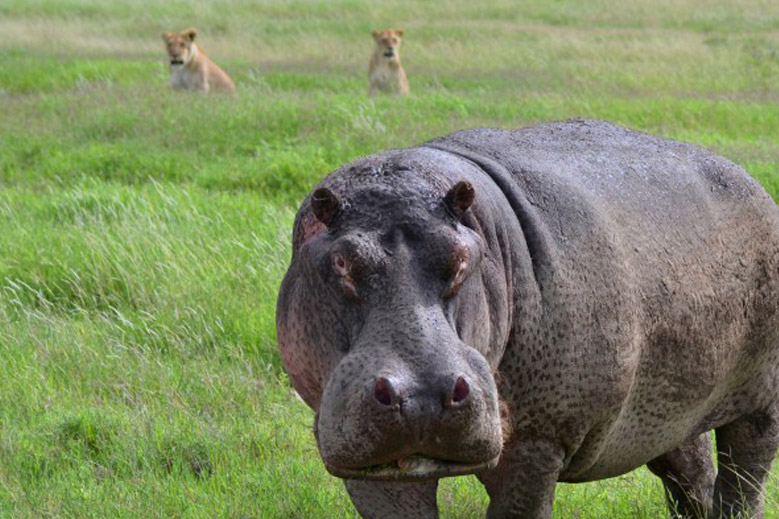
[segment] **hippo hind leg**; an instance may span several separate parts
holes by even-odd
[[[667,503],[672,517],[676,519],[701,519],[710,517],[712,509],[712,500],[716,474],[712,459],[712,448],[709,433],[704,433],[686,442],[679,447],[652,460],[647,465],[651,472],[661,478],[664,486]]]
[[[439,517],[437,507],[437,480],[421,482],[395,482],[352,480],[345,480],[345,486],[356,509],[364,519],[435,519]]]
[[[714,500],[715,517],[762,519],[765,494],[765,485],[779,442],[779,407],[772,410],[753,413],[717,429],[716,433],[718,457],[718,474],[715,487]]]

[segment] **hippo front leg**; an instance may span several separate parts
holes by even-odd
[[[346,488],[355,507],[364,519],[438,519],[437,498],[437,480],[421,482],[397,482],[350,480],[345,480]]]
[[[478,476],[490,496],[490,503],[487,515],[487,519],[551,519],[552,515],[555,488],[563,465],[564,451],[561,447],[545,440],[535,441],[521,441],[506,448],[497,467]]]

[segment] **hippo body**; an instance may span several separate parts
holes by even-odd
[[[292,262],[281,286],[277,310],[279,348],[293,387],[316,412],[315,429],[319,450],[330,473],[345,479],[351,499],[364,518],[436,518],[437,478],[475,472],[489,492],[489,518],[550,519],[556,481],[586,482],[622,474],[645,464],[662,479],[674,517],[728,517],[729,513],[762,519],[764,483],[779,442],[779,209],[761,187],[738,166],[701,148],[640,133],[600,121],[572,120],[509,131],[482,129],[459,131],[413,148],[389,151],[357,160],[328,175],[302,204],[294,226]],[[709,434],[716,430],[719,470],[714,469]]]

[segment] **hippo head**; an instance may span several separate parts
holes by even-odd
[[[471,182],[415,176],[413,168],[378,166],[369,162],[334,173],[312,192],[297,217],[292,264],[281,288],[277,318],[279,342],[285,366],[297,391],[316,410],[315,435],[326,467],[335,476],[354,479],[419,480],[476,472],[495,465],[503,445],[498,395],[490,364],[480,351],[479,322],[490,321],[482,286],[483,239],[462,222],[477,195]]]

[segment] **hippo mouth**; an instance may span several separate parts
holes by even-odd
[[[334,476],[345,479],[377,480],[388,481],[419,481],[472,474],[493,468],[498,464],[499,456],[488,461],[474,464],[467,464],[430,458],[418,455],[412,455],[389,463],[360,468],[343,468],[326,465],[327,470]]]

